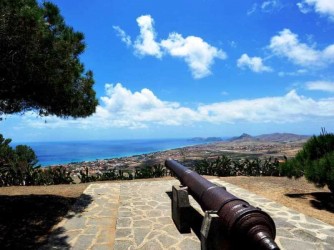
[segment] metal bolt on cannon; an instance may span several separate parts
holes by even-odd
[[[190,206],[188,201],[185,201],[185,192],[189,193],[198,202],[205,214],[202,225],[201,233],[211,227],[211,231],[209,235],[214,235],[208,240],[207,235],[201,238],[202,249],[222,249],[226,250],[245,249],[274,250],[280,250],[274,240],[276,235],[276,228],[274,222],[270,216],[260,209],[252,206],[247,202],[227,192],[225,188],[214,184],[195,172],[187,168],[174,160],[168,159],[165,163],[166,167],[172,171],[182,184],[182,187],[173,187],[172,214],[173,219],[180,232],[188,232],[187,226],[184,226],[189,219],[185,207]],[[175,200],[182,200],[179,204],[175,205]],[[207,240],[208,243],[203,243],[203,241]]]

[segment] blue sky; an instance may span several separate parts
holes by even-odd
[[[94,71],[95,85],[99,104],[94,115],[85,119],[62,119],[55,117],[40,117],[31,111],[22,115],[7,116],[0,123],[0,130],[3,135],[16,141],[43,141],[151,138],[169,138],[203,136],[233,136],[245,132],[253,135],[276,132],[289,132],[301,134],[318,134],[321,127],[326,127],[327,131],[333,132],[334,110],[334,0],[266,0],[262,1],[248,0],[237,1],[209,0],[179,0],[161,1],[122,0],[76,1],[54,0],[68,25],[85,34],[86,50],[81,58],[86,68]]]

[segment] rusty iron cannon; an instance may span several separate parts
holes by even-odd
[[[215,247],[203,247],[202,241],[202,249],[243,249],[278,250],[279,248],[274,240],[276,235],[276,228],[274,222],[270,216],[260,209],[252,206],[247,202],[227,192],[225,188],[212,183],[197,173],[191,170],[174,160],[168,159],[165,163],[166,167],[174,173],[189,194],[194,198],[204,211],[214,211],[220,227],[217,227],[223,232],[215,232],[217,238],[225,238]],[[173,188],[173,200],[174,198],[174,186]],[[175,220],[173,215],[174,222]]]

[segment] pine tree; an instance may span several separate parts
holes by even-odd
[[[85,49],[83,33],[74,31],[72,27],[67,26],[58,8],[53,4],[45,1],[41,6],[34,0],[1,0],[0,6],[0,117],[5,114],[20,113],[35,109],[41,115],[54,115],[62,117],[86,117],[94,113],[98,103],[93,88],[93,72],[84,70],[84,65],[79,61],[79,56]]]

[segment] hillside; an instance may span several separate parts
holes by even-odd
[[[304,135],[300,135],[289,133],[279,133],[265,134],[256,136],[252,136],[248,134],[244,133],[242,135],[237,137],[233,137],[227,141],[234,142],[254,141],[269,142],[295,142],[305,140],[309,138],[311,136]]]

